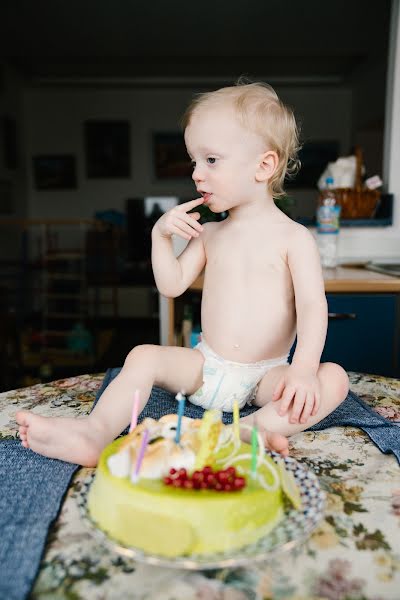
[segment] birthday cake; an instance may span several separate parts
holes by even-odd
[[[208,554],[236,549],[254,542],[268,533],[284,516],[283,492],[288,491],[288,479],[282,476],[282,460],[278,465],[265,452],[259,432],[255,454],[254,436],[252,445],[242,442],[232,426],[223,426],[218,411],[207,411],[201,421],[182,417],[179,424],[180,436],[177,444],[177,415],[166,415],[158,421],[147,418],[128,435],[118,439],[103,450],[88,498],[89,514],[96,525],[118,543],[140,549],[147,553],[168,557]],[[294,504],[301,502],[293,480],[290,484],[292,491],[289,495]]]

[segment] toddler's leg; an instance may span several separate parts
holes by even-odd
[[[270,438],[273,433],[289,437],[306,429],[319,422],[334,410],[346,397],[349,387],[348,377],[345,371],[339,365],[332,363],[322,363],[318,369],[317,376],[320,382],[321,396],[321,403],[317,414],[309,417],[306,423],[299,422],[291,423],[292,405],[283,417],[278,414],[281,400],[272,402],[272,395],[275,387],[288,366],[277,367],[268,372],[261,381],[257,393],[255,404],[261,407],[257,412],[240,420],[252,426],[255,417],[258,425],[262,426],[267,431]],[[283,445],[279,450],[284,454],[288,454],[288,444],[286,441],[286,449]],[[269,443],[276,447],[277,443]]]
[[[157,385],[175,393],[180,390],[184,390],[186,394],[191,394],[202,385],[202,370],[204,359],[199,351],[186,348],[164,347],[148,345],[134,347],[127,357],[120,373],[105,390],[91,414],[82,418],[56,418],[42,417],[27,411],[19,411],[16,416],[19,425],[22,444],[43,455],[87,466],[95,466],[103,448],[114,439],[130,423],[134,391],[139,388],[141,401],[140,411],[142,411],[149,397],[153,385]]]

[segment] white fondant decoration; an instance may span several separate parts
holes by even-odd
[[[115,454],[110,456],[107,461],[108,468],[112,474],[117,477],[124,478],[129,476],[131,468],[130,450],[128,447]]]

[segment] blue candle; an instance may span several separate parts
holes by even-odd
[[[176,432],[175,441],[177,444],[180,442],[181,428],[181,423],[184,412],[185,404],[185,398],[181,392],[178,392],[178,393],[175,398],[179,401],[178,410],[178,414],[177,427]]]

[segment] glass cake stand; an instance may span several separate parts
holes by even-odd
[[[285,504],[285,516],[265,537],[261,538],[255,543],[232,551],[202,555],[194,555],[175,557],[166,557],[147,553],[137,548],[122,545],[110,537],[96,526],[95,522],[90,517],[87,506],[88,491],[94,478],[94,472],[83,480],[83,484],[78,494],[77,500],[81,515],[91,533],[100,542],[112,551],[140,562],[163,567],[192,570],[202,570],[226,568],[254,565],[255,562],[269,562],[280,553],[292,551],[306,541],[318,524],[323,515],[325,500],[325,494],[321,489],[316,475],[303,464],[291,457],[283,458],[274,452],[267,452],[275,461],[284,460],[286,469],[292,472],[301,495],[302,507],[298,510],[294,509],[289,503]]]

